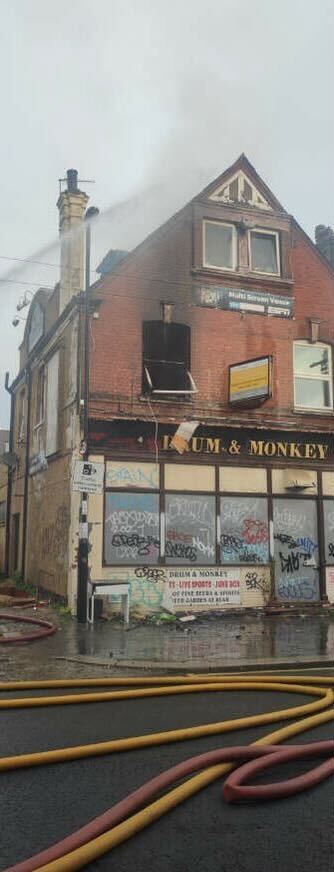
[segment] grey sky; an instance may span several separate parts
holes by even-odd
[[[8,401],[2,387],[6,368],[13,377],[18,367],[17,346],[23,329],[10,326],[17,302],[28,282],[53,285],[57,278],[57,268],[35,265],[20,266],[2,257],[29,258],[56,264],[59,257],[57,241],[57,211],[58,179],[71,165],[78,168],[81,178],[95,178],[95,185],[85,187],[93,203],[106,212],[96,229],[96,259],[114,245],[132,246],[244,151],[277,196],[311,236],[316,223],[333,224],[334,180],[333,166],[332,53],[334,6],[331,0],[210,0],[42,0],[2,0],[0,50],[2,129],[0,144],[2,198],[0,204],[0,276],[10,278],[12,283],[0,283],[2,299],[0,330],[0,427],[8,424]]]

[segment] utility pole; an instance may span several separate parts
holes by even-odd
[[[83,424],[83,433],[84,445],[83,460],[87,460],[89,455],[88,435],[89,427],[89,351],[90,329],[90,269],[91,247],[91,221],[100,213],[96,207],[90,207],[85,214],[85,287],[84,310],[84,321],[83,390],[84,411]],[[78,567],[77,610],[77,621],[85,624],[87,617],[88,558],[88,495],[85,491],[81,497],[79,532]]]

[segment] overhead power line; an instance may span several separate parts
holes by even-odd
[[[11,284],[21,285],[25,287],[28,285],[40,288],[42,287],[53,291],[53,287],[43,284],[43,282],[39,282],[23,281],[10,279],[1,277],[0,282],[6,284],[10,283]]]
[[[8,256],[0,255],[0,259],[2,260],[11,261],[22,263],[27,263],[39,265],[52,267],[59,268],[60,264],[54,264],[47,262],[35,260],[27,258],[10,257]]]

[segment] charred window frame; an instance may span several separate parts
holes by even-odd
[[[190,395],[197,392],[197,388],[190,372],[190,326],[177,323],[167,323],[163,321],[148,321],[143,323],[143,366],[142,387],[144,396],[148,394],[158,397],[166,395]]]

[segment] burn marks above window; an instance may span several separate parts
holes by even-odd
[[[162,321],[148,321],[143,323],[143,393],[158,396],[179,394],[186,395],[198,392],[190,371],[190,329],[187,325],[175,323],[166,323]]]

